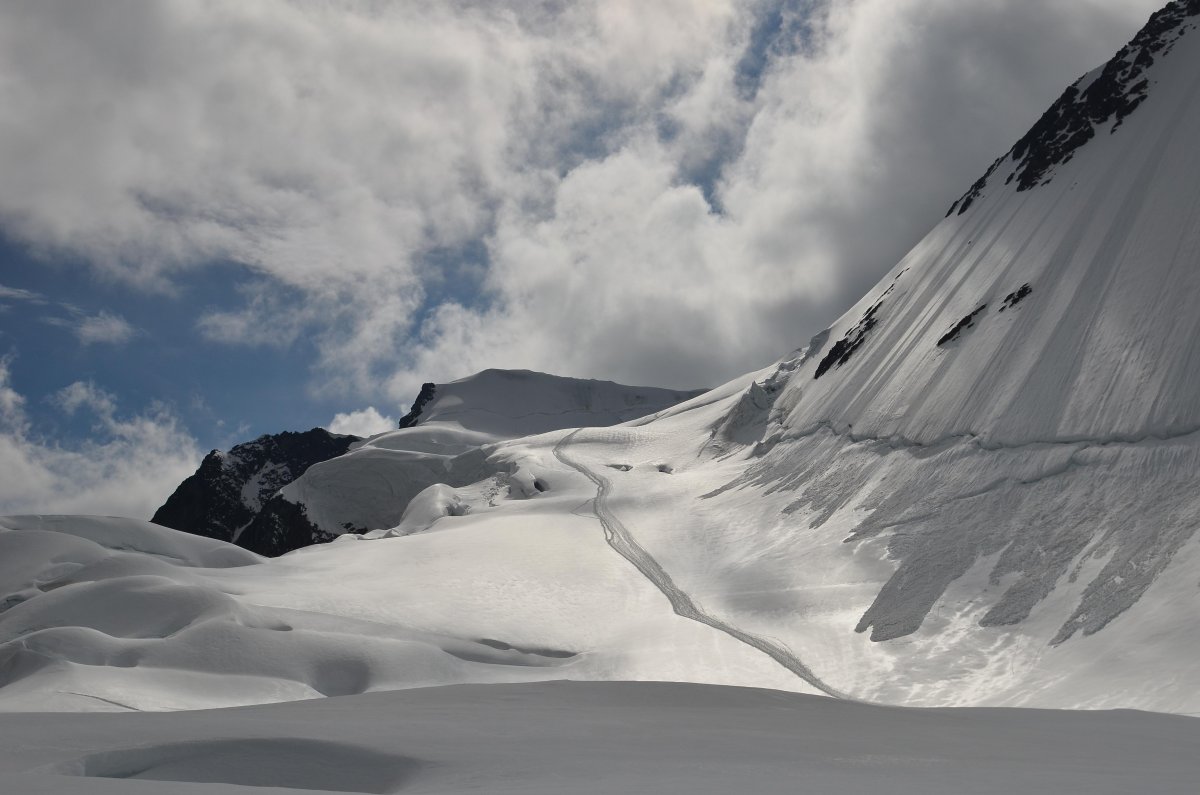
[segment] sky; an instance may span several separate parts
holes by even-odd
[[[268,433],[314,427],[364,434],[391,428],[425,381],[444,382],[495,366],[682,389],[713,385],[779,359],[836,319],[940,219],[949,205],[1082,73],[1105,62],[1163,0],[363,0],[114,0],[104,3],[0,3],[0,501],[0,512],[73,512],[148,517],[206,452]]]

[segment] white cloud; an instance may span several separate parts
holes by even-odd
[[[7,300],[20,301],[39,305],[47,303],[45,298],[36,292],[21,288],[13,288],[0,284],[0,301]]]
[[[98,343],[119,345],[128,342],[137,333],[132,325],[121,316],[107,311],[102,311],[95,315],[89,315],[69,307],[70,312],[67,318],[50,317],[44,319],[47,323],[69,329],[79,340],[85,346]]]
[[[15,391],[9,384],[11,356],[0,357],[0,426],[12,433],[25,433],[28,429],[24,408],[25,402],[24,397]]]
[[[135,329],[121,316],[103,311],[96,315],[82,317],[74,330],[82,343],[86,345],[97,343],[116,344],[122,344],[130,340],[135,335]]]
[[[178,271],[216,261],[242,262],[252,276],[243,307],[212,310],[200,324],[203,335],[223,342],[284,345],[312,336],[318,353],[314,383],[372,400],[408,400],[423,380],[446,380],[485,366],[520,366],[573,374],[682,386],[708,383],[764,363],[805,340],[887,269],[1075,76],[1108,57],[1163,0],[779,0],[318,3],[280,0],[130,0],[122,5],[26,3],[0,6],[0,155],[7,167],[0,189],[0,221],[9,234],[45,251],[75,254],[111,277],[150,289],[170,289]],[[488,261],[453,267],[454,253],[483,241]],[[777,12],[787,23],[778,42],[760,22]]]
[[[43,318],[43,322],[66,329],[73,333],[84,346],[95,344],[104,344],[121,345],[132,339],[137,333],[136,329],[120,315],[104,310],[92,316],[69,304],[60,304],[61,309],[66,312],[66,317],[51,316]]]
[[[49,316],[42,318],[43,322],[68,329],[78,337],[85,346],[96,343],[122,344],[130,340],[137,333],[135,328],[120,315],[104,310],[94,315],[90,315],[80,308],[68,303],[52,302],[40,293],[26,289],[9,287],[0,283],[0,302],[7,300],[16,301],[36,306],[50,307],[55,310],[63,312],[66,316]]]
[[[327,426],[328,431],[337,434],[348,434],[362,437],[366,437],[392,430],[396,428],[397,420],[392,417],[382,415],[373,405],[366,408],[346,413],[337,413]]]
[[[56,394],[54,400],[68,415],[87,411],[95,421],[94,439],[71,447],[43,439],[34,434],[24,408],[25,399],[10,386],[10,359],[0,359],[0,472],[0,514],[31,513],[71,513],[149,517],[183,479],[197,468],[201,455],[196,442],[167,408],[156,405],[133,417],[119,416],[115,398],[91,383],[77,382]]]
[[[53,394],[50,399],[70,417],[82,410],[87,410],[96,415],[103,422],[112,424],[117,408],[115,396],[98,387],[94,383],[77,381]]]
[[[679,386],[703,385],[764,364],[800,344],[847,308],[941,217],[949,203],[1028,127],[1073,78],[1109,57],[1161,1],[1121,3],[1092,0],[1076,4],[997,0],[861,0],[833,4],[816,18],[812,47],[773,59],[749,108],[740,100],[721,52],[714,54],[704,78],[663,107],[701,141],[686,135],[663,141],[651,119],[633,128],[615,153],[579,165],[552,186],[553,204],[539,216],[505,202],[491,241],[490,305],[480,312],[447,305],[428,324],[415,363],[392,379],[393,396],[411,395],[422,378],[439,380],[486,366],[516,366]],[[718,118],[734,125],[743,115],[747,120],[741,152],[725,165],[714,191],[720,213],[678,175]]]

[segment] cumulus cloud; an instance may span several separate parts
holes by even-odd
[[[70,447],[39,437],[33,430],[25,409],[25,398],[11,386],[9,358],[0,359],[0,472],[0,514],[33,513],[69,513],[149,517],[184,478],[194,471],[201,457],[197,444],[168,409],[159,405],[133,416],[121,416],[115,397],[91,383],[76,382],[57,393],[52,400],[67,414],[90,417],[94,425],[92,440]]]
[[[391,430],[396,428],[397,422],[395,418],[382,415],[373,405],[366,408],[346,413],[337,413],[327,426],[328,431],[337,434],[348,434],[362,437],[366,437]]]
[[[601,374],[633,382],[702,385],[766,363],[802,343],[858,298],[939,219],[950,201],[1022,132],[1073,78],[1108,57],[1158,3],[1075,3],[932,0],[859,0],[814,8],[808,17],[807,42],[770,60],[750,100],[743,100],[727,58],[714,57],[705,75],[663,108],[687,133],[665,141],[653,120],[632,127],[618,150],[575,167],[553,186],[554,205],[539,217],[506,203],[491,239],[492,266],[486,283],[494,301],[483,311],[443,305],[428,324],[415,366],[398,373],[392,384],[396,396],[414,391],[418,373],[437,378],[486,366],[528,366],[580,375]],[[705,135],[714,118],[745,124],[738,154],[723,165],[711,195],[679,176],[693,154],[713,145]]]
[[[127,342],[134,336],[135,331],[132,325],[119,315],[103,311],[98,314],[80,318],[74,330],[81,342],[86,345],[97,343],[120,344]]]
[[[120,3],[27,3],[0,7],[0,155],[9,166],[0,189],[0,222],[9,234],[39,249],[76,255],[104,274],[144,289],[170,290],[178,272],[219,261],[244,265],[244,306],[211,311],[201,322],[201,334],[226,343],[288,345],[305,335],[316,342],[315,384],[371,400],[407,401],[422,380],[445,381],[485,366],[519,366],[571,374],[682,386],[710,383],[772,360],[829,322],[905,252],[991,160],[1013,142],[1067,83],[1114,52],[1162,0],[735,0],[326,3],[279,0],[126,0]]]

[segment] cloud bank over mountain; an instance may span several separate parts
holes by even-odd
[[[1025,128],[1069,80],[1108,58],[1158,4],[1157,0],[915,0],[775,1],[331,3],[174,0],[112,4],[21,3],[0,10],[0,155],[10,166],[0,190],[0,224],[6,234],[69,268],[85,268],[137,290],[171,292],[185,272],[233,263],[242,269],[238,303],[210,308],[196,328],[204,338],[236,345],[286,346],[303,337],[318,346],[309,388],[388,406],[407,403],[423,380],[447,380],[493,365],[680,387],[707,385],[771,360],[828,323],[910,247],[972,179]],[[133,331],[107,322],[79,328],[82,342],[120,341]]]

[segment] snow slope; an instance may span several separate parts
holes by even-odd
[[[1082,78],[909,255],[796,362],[768,401],[743,473],[703,496],[706,506],[753,509],[766,531],[754,543],[788,550],[756,565],[762,576],[789,578],[815,556],[812,544],[829,548],[829,566],[844,561],[860,577],[878,581],[872,558],[885,566],[886,577],[853,627],[902,650],[906,668],[964,653],[962,676],[994,680],[1007,663],[1007,698],[1058,699],[1061,672],[1072,669],[1072,681],[1121,682],[1106,698],[1171,708],[1200,677],[1195,655],[1198,494],[1192,479],[1200,459],[1200,312],[1200,150],[1200,2],[1171,3],[1107,66]],[[689,564],[710,571],[715,559],[707,555]],[[667,533],[663,544],[681,544],[681,533]],[[722,554],[745,558],[743,548]]]
[[[158,795],[343,792],[467,793],[538,795],[790,793],[928,795],[999,795],[1007,793],[1117,795],[1138,792],[1169,795],[1194,793],[1200,765],[1193,750],[1200,741],[1200,720],[1132,712],[1074,713],[1021,710],[918,710],[872,707],[771,691],[674,684],[604,683],[549,683],[536,685],[461,686],[182,714],[69,715],[0,715],[0,791],[18,793]]]
[[[356,543],[355,537],[267,560],[234,546],[131,520],[78,517],[0,517],[0,711],[174,710],[272,702],[459,682],[514,682],[553,679],[656,679],[739,684],[751,682],[811,692],[768,659],[722,634],[676,616],[654,588],[609,551],[587,517],[573,515],[562,499],[546,498],[541,508],[548,516],[539,522],[525,513],[495,509],[486,526],[462,516],[462,526],[434,534]]]
[[[661,410],[698,393],[628,386],[611,382],[568,378],[532,372],[490,369],[445,385],[426,384],[400,429],[372,437],[347,454],[316,465],[285,488],[239,542],[256,552],[272,555],[349,532],[386,531],[400,524],[409,501],[426,487],[446,480],[452,459],[466,455],[474,465],[460,463],[456,468],[461,474],[453,485],[465,485],[493,473],[484,467],[481,448],[499,441],[564,428],[611,425]],[[533,491],[537,485],[513,471],[509,480],[517,488]],[[286,519],[302,514],[301,543]]]
[[[928,445],[968,435],[987,448],[1080,441],[1099,443],[1177,437],[1200,430],[1200,314],[1195,308],[1200,292],[1199,151],[1195,145],[1200,129],[1200,3],[1173,3],[1175,26],[1123,52],[1105,69],[1152,61],[1130,79],[1143,97],[1123,119],[1117,112],[1091,124],[1095,135],[1023,191],[1030,160],[1051,159],[1055,152],[1026,151],[1024,160],[1010,152],[995,165],[964,212],[953,212],[831,329],[816,361],[789,384],[779,403],[785,428],[799,434],[825,426],[857,436]],[[813,379],[816,370],[838,342],[853,339],[867,325],[862,344],[846,362]],[[1078,134],[1071,111],[1053,112],[1042,148]],[[937,341],[980,308],[971,326],[943,345]],[[1090,83],[1079,103],[1104,85],[1091,74],[1076,84]],[[1004,300],[1028,285],[1030,292],[1008,308]]]

